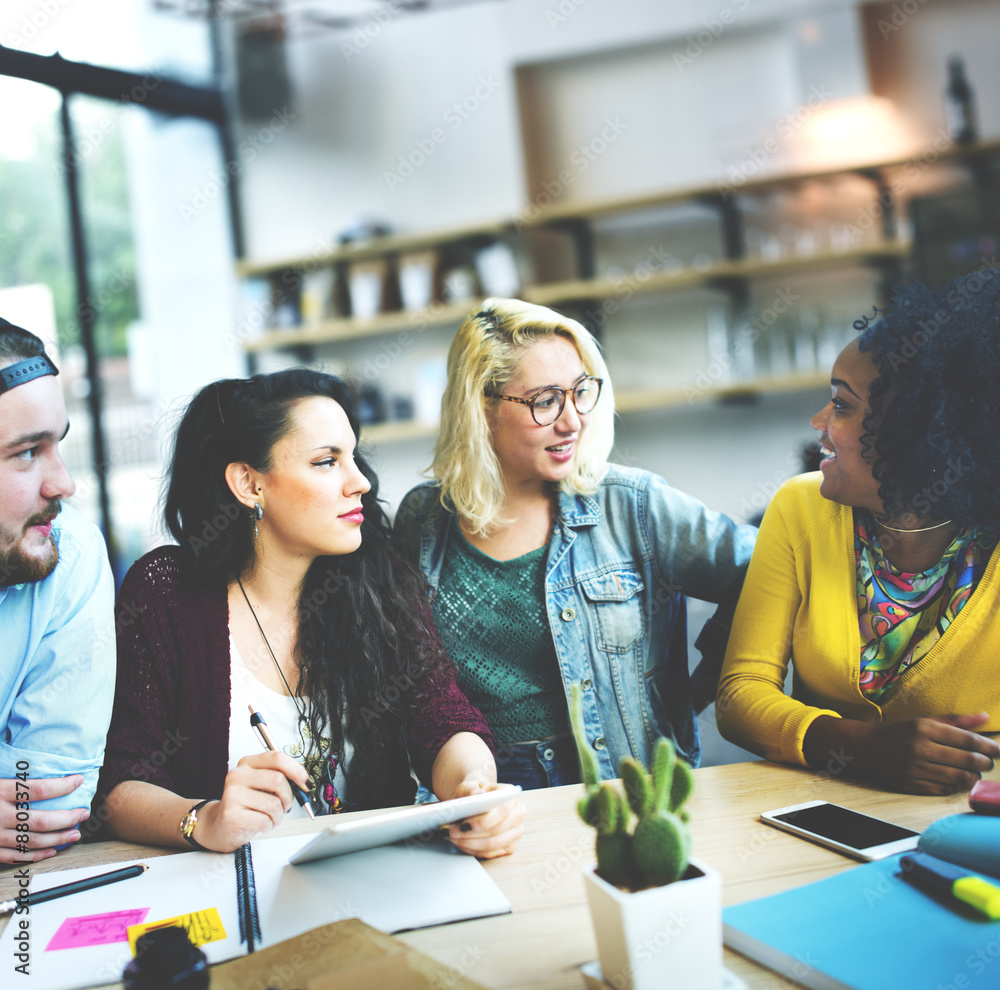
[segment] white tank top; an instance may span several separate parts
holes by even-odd
[[[302,706],[307,718],[312,705],[308,698],[294,698],[275,691],[256,678],[242,658],[231,634],[230,636],[231,672],[231,707],[228,769],[234,769],[243,756],[256,754],[263,751],[262,744],[251,726],[248,705],[252,704],[265,720],[267,731],[275,747],[300,763],[304,763],[304,742],[299,727],[299,713],[295,702]],[[351,746],[345,742],[343,758],[339,761],[334,781],[336,792],[342,801],[346,801],[346,783],[344,768],[352,750]],[[298,818],[307,817],[304,809],[297,802],[293,802],[292,809],[285,818]],[[314,805],[314,811],[327,812],[325,806]]]

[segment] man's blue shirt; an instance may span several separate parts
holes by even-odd
[[[89,807],[97,785],[114,698],[116,657],[113,609],[114,587],[105,544],[99,529],[66,504],[53,523],[52,534],[59,549],[59,561],[49,576],[40,581],[0,588],[0,775],[0,779],[11,779],[26,769],[29,778],[83,774],[85,783],[68,795],[32,804],[35,809],[63,809]]]

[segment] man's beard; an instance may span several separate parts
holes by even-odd
[[[21,538],[11,541],[6,540],[6,534],[0,531],[0,586],[6,586],[41,581],[53,571],[59,560],[58,547],[51,533],[48,537],[48,552],[41,555],[35,554],[29,555],[21,547],[29,526],[43,524],[54,519],[62,507],[57,502],[54,513],[51,509],[32,518],[26,525]]]

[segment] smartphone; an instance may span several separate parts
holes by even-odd
[[[828,847],[845,855],[864,861],[872,861],[914,849],[920,837],[919,833],[887,821],[881,820],[832,803],[817,800],[762,813],[760,817],[765,823]]]

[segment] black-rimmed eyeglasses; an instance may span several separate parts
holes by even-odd
[[[571,390],[558,387],[545,388],[527,398],[498,394],[496,398],[528,406],[535,422],[542,427],[554,424],[562,414],[565,407],[567,394],[571,395],[574,406],[578,414],[587,414],[594,409],[600,396],[604,379],[588,376],[579,381]]]

